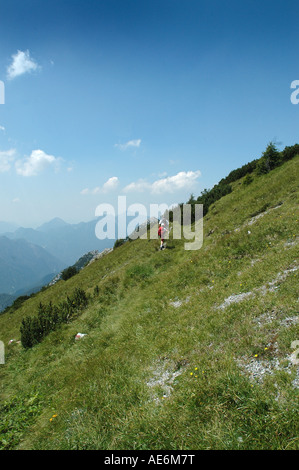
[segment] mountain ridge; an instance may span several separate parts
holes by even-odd
[[[29,242],[40,246],[46,250],[52,255],[60,259],[67,266],[71,265],[76,262],[79,258],[90,251],[95,250],[101,251],[105,249],[113,246],[114,240],[99,240],[95,234],[95,229],[97,220],[93,220],[89,222],[83,222],[76,224],[69,224],[58,218],[55,218],[35,229],[19,227],[15,232],[5,233],[8,238],[16,240],[22,238]]]
[[[36,230],[40,232],[47,232],[47,231],[59,228],[64,227],[72,224],[69,224],[62,219],[58,217],[55,217],[49,221],[37,227]]]

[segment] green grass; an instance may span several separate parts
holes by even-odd
[[[271,449],[298,449],[298,383],[297,366],[290,362],[291,342],[299,339],[298,322],[298,273],[297,268],[298,238],[298,157],[266,175],[254,178],[248,186],[241,181],[233,183],[233,191],[212,205],[204,221],[204,245],[199,251],[184,251],[184,240],[169,240],[170,249],[160,252],[158,240],[139,240],[117,247],[113,252],[91,264],[69,280],[60,282],[24,302],[18,310],[0,316],[0,337],[6,347],[6,364],[0,368],[1,421],[0,448],[11,449]],[[25,351],[16,341],[20,339],[20,323],[26,315],[35,315],[40,302],[58,304],[77,287],[84,289],[90,295],[88,307],[72,322],[51,333],[39,344]],[[78,332],[87,334],[80,342],[73,339]],[[9,339],[17,340],[8,346]]]

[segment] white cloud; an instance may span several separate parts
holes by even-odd
[[[89,189],[87,188],[83,189],[80,193],[80,194],[85,195],[89,193]]]
[[[151,189],[151,184],[144,180],[141,179],[136,182],[133,182],[126,186],[123,190],[125,192],[139,192],[150,191]]]
[[[1,131],[5,131],[5,127],[0,125],[0,129]]]
[[[27,177],[36,175],[51,165],[57,168],[58,162],[59,164],[60,159],[48,154],[41,150],[34,150],[29,157],[24,158],[26,159],[16,161],[15,165],[17,174]]]
[[[7,172],[11,168],[11,164],[15,157],[16,152],[15,149],[11,149],[7,151],[0,151],[0,173]]]
[[[29,50],[23,51],[18,50],[16,54],[12,55],[12,62],[7,68],[7,79],[11,80],[17,77],[26,73],[30,73],[40,68],[36,61],[30,57],[30,53]]]
[[[98,187],[93,188],[95,189],[89,190],[87,191],[93,194],[97,194],[101,192],[102,192],[102,188]]]
[[[119,185],[119,181],[118,177],[114,176],[113,176],[106,181],[102,187],[96,187],[93,189],[86,188],[81,191],[80,194],[85,195],[90,194],[107,193],[107,192],[115,190],[118,186]]]
[[[164,178],[156,181],[152,184],[152,192],[155,193],[170,192],[174,192],[180,190],[189,189],[192,185],[199,177],[202,173],[199,171],[189,171],[187,172],[180,172],[176,175],[169,177]]]
[[[18,198],[15,198],[11,201],[14,203],[19,203],[22,201]]]
[[[183,172],[183,171],[173,176],[168,177],[159,179],[150,184],[144,180],[140,180],[136,182],[132,182],[124,188],[124,192],[140,192],[149,191],[154,194],[167,193],[173,193],[180,190],[190,190],[193,186],[197,179],[200,177],[201,173],[200,171],[193,171]]]
[[[109,178],[105,184],[103,186],[103,191],[106,192],[114,190],[118,187],[119,183],[119,181],[118,177],[114,176],[114,177]]]
[[[141,141],[141,139],[137,139],[135,140],[131,140],[127,142],[124,144],[115,144],[115,147],[119,148],[121,150],[125,150],[130,147],[136,147],[136,148],[140,147]]]

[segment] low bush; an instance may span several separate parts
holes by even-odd
[[[21,333],[21,342],[23,347],[27,349],[32,347],[42,341],[44,337],[48,335],[52,331],[56,330],[58,326],[64,323],[68,323],[70,321],[83,309],[87,307],[88,301],[86,293],[83,289],[77,288],[71,297],[68,296],[66,300],[62,302],[57,306],[54,306],[51,301],[47,306],[40,303],[38,310],[37,316],[33,317],[27,317],[22,320],[20,331]]]
[[[71,266],[62,271],[61,278],[65,281],[77,274],[77,268],[75,266]]]

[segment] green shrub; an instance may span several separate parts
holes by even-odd
[[[246,164],[241,167],[230,172],[228,176],[220,180],[219,184],[228,184],[238,180],[239,179],[251,173],[256,169],[256,164],[257,166],[258,159],[256,159]]]
[[[117,249],[116,248],[121,246],[128,240],[126,239],[117,239],[114,244],[114,245],[113,249]]]
[[[292,146],[287,146],[281,153],[281,158],[283,162],[290,160],[296,156],[297,155],[299,155],[299,144],[296,144]]]
[[[61,302],[58,306],[54,306],[51,301],[46,306],[41,303],[38,308],[37,316],[33,317],[27,317],[22,320],[20,329],[22,346],[26,349],[31,348],[42,341],[44,337],[63,323],[67,323],[73,319],[80,311],[87,307],[88,303],[88,299],[84,290],[80,288],[76,288],[72,296]]]
[[[253,182],[253,178],[251,174],[247,174],[244,179],[243,181],[243,185],[247,186]]]
[[[62,271],[61,278],[65,281],[77,274],[77,268],[75,266],[71,266]]]

